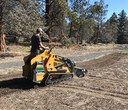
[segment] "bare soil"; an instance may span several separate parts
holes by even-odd
[[[82,46],[74,45],[69,48],[65,48],[65,47],[63,48],[55,47],[53,50],[54,53],[59,55],[66,56],[70,56],[75,55],[73,56],[79,55],[83,55],[88,53],[92,51],[101,51],[110,50],[120,47],[117,45],[110,44],[108,45],[103,44],[101,45],[92,45]],[[6,53],[0,52],[0,62],[13,61],[18,60],[22,60],[22,58],[30,53],[30,46],[24,46],[14,45],[10,45],[8,47],[9,49]]]
[[[128,59],[128,55],[126,54],[113,54],[104,57],[86,62],[77,63],[77,66],[83,67],[88,69],[88,73],[85,77],[81,78],[77,78],[75,75],[73,79],[66,81],[57,84],[44,87],[39,87],[35,88],[35,84],[23,78],[19,75],[19,76],[14,75],[10,76],[0,77],[0,110],[22,110],[20,109],[27,110],[128,110]]]
[[[7,75],[9,76],[13,74],[21,73],[22,71],[22,66],[24,65],[23,60],[24,57],[30,54],[30,46],[25,46],[13,45],[9,45],[8,48],[9,48],[7,52],[6,50],[6,53],[2,52],[0,52],[0,76]],[[90,44],[85,46],[73,45],[69,48],[64,48],[66,47],[60,48],[61,47],[56,47],[52,50],[54,54],[60,55],[61,56],[68,57],[73,60],[76,59],[77,59],[76,61],[88,60],[89,58],[93,58],[93,57],[98,55],[98,56],[102,53],[103,55],[103,53],[111,51],[111,53],[114,49],[120,47],[117,45],[110,44],[104,45],[106,44],[92,45]],[[96,54],[92,53],[92,55],[90,55],[88,54],[92,52],[96,52]],[[82,56],[84,57],[81,57]]]

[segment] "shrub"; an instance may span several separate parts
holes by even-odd
[[[62,45],[66,46],[67,47],[71,46],[72,44],[72,39],[70,38],[65,38],[61,40]]]

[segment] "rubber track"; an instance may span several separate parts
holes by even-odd
[[[50,75],[48,78],[45,83],[46,86],[52,84],[52,85],[55,84],[59,83],[63,81],[69,80],[69,79],[73,78],[73,74],[66,74],[62,76],[65,76],[60,78],[54,79],[50,79]]]

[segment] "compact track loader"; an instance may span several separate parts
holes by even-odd
[[[23,77],[24,77],[36,83],[47,85],[52,83],[56,83],[73,77],[74,74],[79,77],[84,77],[87,72],[87,70],[85,69],[79,68],[75,66],[75,63],[70,60],[70,59],[56,55],[53,54],[52,49],[52,48],[49,50],[44,50],[44,52],[31,59],[29,62],[27,60],[23,61],[25,62],[25,65],[23,67],[23,75],[22,73]],[[31,56],[30,54],[28,57],[27,55],[27,59],[32,57]]]

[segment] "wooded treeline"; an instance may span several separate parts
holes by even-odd
[[[128,43],[128,19],[125,11],[123,9],[119,14],[113,13],[112,16],[108,19],[106,21],[106,17],[108,9],[108,5],[104,3],[104,0],[95,1],[92,5],[89,0],[0,0],[0,34],[5,33],[6,33],[6,35],[10,37],[14,36],[31,37],[33,33],[38,27],[42,27],[48,35],[49,35],[50,39],[55,38],[59,40],[60,41],[67,43],[82,43],[80,44],[89,43],[113,43],[111,42],[123,44],[124,43]]]

